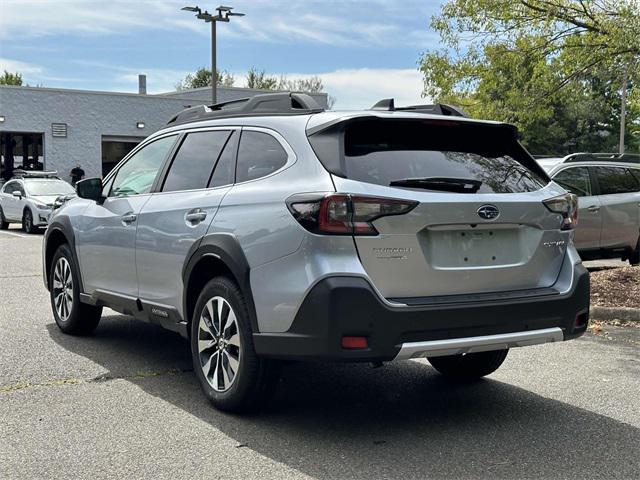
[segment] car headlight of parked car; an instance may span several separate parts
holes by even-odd
[[[44,203],[38,202],[33,202],[33,203],[37,209],[42,210],[46,210],[51,209],[51,205],[48,205]]]

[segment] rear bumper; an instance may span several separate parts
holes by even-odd
[[[317,283],[306,296],[289,331],[282,333],[254,333],[254,343],[257,354],[266,357],[283,359],[343,361],[380,361],[508,348],[571,339],[582,335],[587,329],[589,305],[589,273],[580,263],[573,267],[571,287],[564,293],[486,301],[470,301],[462,303],[432,304],[425,306],[393,306],[383,302],[365,278],[340,276],[326,278]],[[368,348],[355,350],[341,348],[342,336],[367,336]],[[580,324],[576,327],[576,318],[580,315]]]

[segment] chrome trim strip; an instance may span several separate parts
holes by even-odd
[[[414,358],[431,357],[471,353],[527,346],[545,343],[563,341],[564,337],[562,329],[558,327],[544,329],[493,335],[430,341],[404,343],[394,360],[404,360]]]

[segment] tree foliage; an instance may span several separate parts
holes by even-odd
[[[440,33],[444,49],[424,54],[420,66],[425,78],[425,94],[439,100],[460,104],[475,116],[511,122],[519,126],[525,143],[534,153],[557,154],[580,150],[616,150],[621,105],[620,94],[623,72],[627,70],[629,91],[627,129],[627,144],[633,149],[640,148],[640,60],[640,0],[450,0],[442,6],[441,13],[432,19],[432,26]]]
[[[313,76],[305,78],[290,79],[282,74],[280,77],[268,74],[264,69],[261,70],[253,67],[247,72],[246,79],[246,87],[251,89],[281,91],[288,91],[314,93],[320,93],[324,92],[324,86],[321,78],[317,76]],[[177,90],[183,90],[211,86],[211,71],[203,67],[192,74],[188,74],[184,80],[175,85]],[[234,86],[235,82],[234,76],[230,73],[226,71],[218,72],[218,85],[227,86]],[[328,96],[327,101],[330,109],[336,101],[333,97]]]
[[[211,70],[201,66],[195,73],[186,75],[184,79],[176,84],[176,90],[182,90],[206,87],[211,85]],[[230,72],[224,71],[217,71],[217,84],[223,86],[233,86],[235,82],[235,78]]]
[[[21,73],[11,73],[6,70],[5,69],[3,73],[0,77],[0,85],[5,85],[22,86],[23,82]]]
[[[246,78],[246,84],[247,88],[257,89],[272,90],[276,90],[278,86],[278,81],[277,77],[266,74],[265,70],[259,70],[253,67],[248,71]]]

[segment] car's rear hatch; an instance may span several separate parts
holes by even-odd
[[[366,117],[349,120],[326,129],[317,129],[309,137],[315,152],[332,174],[337,193],[413,200],[418,203],[409,213],[382,217],[372,222],[379,234],[374,236],[353,236],[364,269],[374,285],[386,298],[419,301],[421,297],[435,297],[518,291],[547,293],[556,280],[564,257],[569,237],[560,227],[559,215],[549,211],[542,201],[561,193],[549,180],[544,172],[516,140],[514,128],[506,125],[452,120]]]

